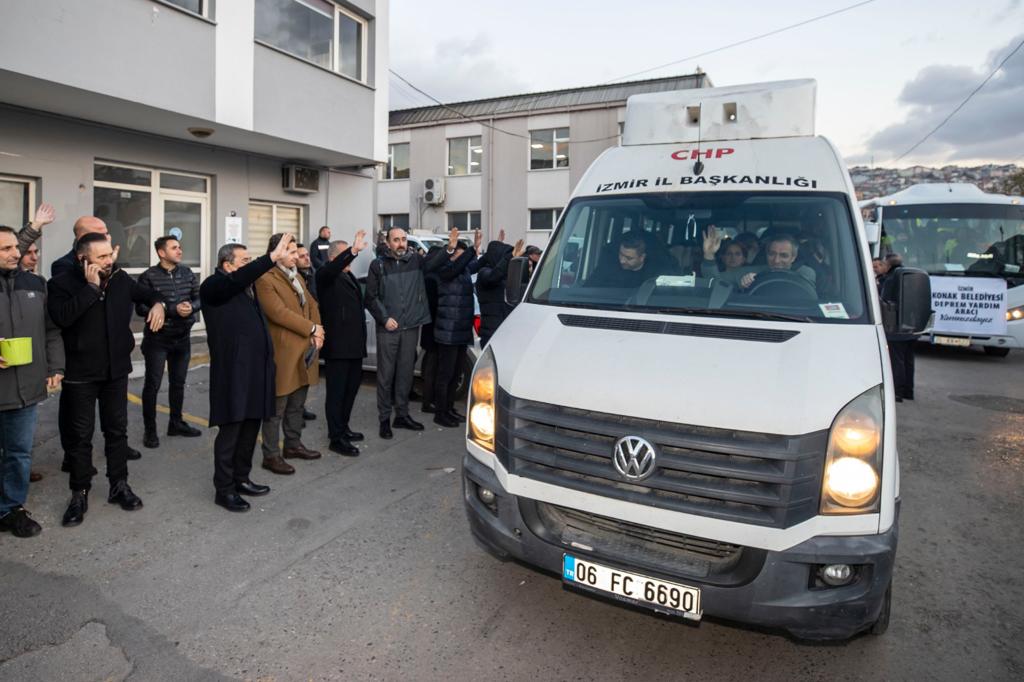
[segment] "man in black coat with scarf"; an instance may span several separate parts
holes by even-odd
[[[324,373],[326,383],[325,410],[328,428],[329,450],[344,456],[359,456],[359,450],[352,442],[363,440],[363,434],[351,430],[349,422],[356,395],[362,379],[362,363],[367,354],[366,349],[367,344],[363,294],[358,281],[350,271],[350,265],[366,246],[365,231],[358,231],[351,246],[343,241],[331,241],[327,254],[328,261],[315,272],[321,317],[325,332],[325,341],[319,356],[326,361]]]
[[[275,369],[273,349],[266,322],[256,295],[254,283],[286,254],[294,238],[286,233],[272,252],[251,261],[246,245],[230,243],[219,248],[217,270],[204,280],[200,288],[200,299],[206,324],[210,359],[210,426],[219,426],[214,445],[214,467],[215,503],[232,512],[247,512],[251,506],[240,495],[257,496],[270,493],[269,486],[255,484],[249,479],[255,445],[263,420],[275,414]]]
[[[465,417],[454,410],[454,394],[460,359],[464,358],[466,346],[473,343],[474,293],[472,275],[477,266],[476,251],[480,246],[481,233],[477,230],[473,247],[464,248],[458,240],[459,229],[453,228],[449,235],[448,258],[429,260],[425,266],[425,272],[436,272],[438,279],[438,301],[437,314],[433,321],[434,338],[437,343],[438,366],[435,387],[435,415],[433,421],[442,426],[455,428],[463,421]]]
[[[104,438],[110,492],[108,501],[130,511],[143,507],[142,502],[128,486],[127,403],[127,382],[132,368],[130,355],[136,343],[130,326],[134,302],[150,305],[147,321],[151,331],[158,331],[164,323],[165,307],[162,296],[116,268],[114,251],[105,235],[92,233],[81,236],[76,245],[77,266],[48,282],[48,311],[55,324],[61,328],[66,354],[66,370],[58,419],[61,441],[70,469],[71,500],[62,521],[66,527],[81,524],[88,509],[88,495],[94,470],[92,466],[92,442],[97,401]]]

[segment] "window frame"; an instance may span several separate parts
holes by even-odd
[[[387,160],[382,169],[382,174],[381,181],[409,180],[411,175],[411,162],[409,158],[409,150],[406,154],[407,160],[406,172],[407,170],[407,176],[399,178],[394,176],[395,169],[394,162],[394,148],[401,146],[411,147],[409,142],[401,142],[397,143],[389,143]]]
[[[527,232],[541,234],[551,234],[557,225],[560,215],[563,210],[562,208],[538,208],[534,209],[529,209],[529,216]],[[537,229],[532,227],[533,213],[548,212],[551,217],[551,227],[544,229]]]
[[[409,223],[410,213],[395,213],[393,214],[378,214],[378,220],[380,229],[386,231],[394,227],[400,227],[408,232],[410,228]],[[394,219],[400,216],[405,216],[405,225],[394,225]]]
[[[172,0],[152,0],[155,2],[194,17],[213,22],[213,11],[216,0],[199,0],[200,6],[200,11],[196,12],[177,4]]]
[[[32,220],[38,207],[36,199],[37,189],[37,179],[30,177],[13,175],[4,173],[0,173],[0,180],[12,183],[24,184],[26,188],[25,220],[20,224],[9,226],[18,231]]]
[[[446,177],[464,177],[482,174],[483,154],[482,134],[447,138],[447,148],[446,169]],[[451,161],[452,142],[465,141],[466,148],[467,168],[467,173],[455,174],[451,172],[452,168]],[[478,163],[478,170],[474,172],[470,170],[473,163],[473,139],[478,139],[480,143],[476,146],[480,149],[480,159]]]
[[[254,34],[254,41],[259,44],[356,83],[370,87],[369,79],[368,58],[369,28],[370,20],[341,5],[334,0],[323,0],[334,7],[333,14],[329,17],[332,21],[332,41],[329,67],[324,66],[259,37]],[[357,23],[360,29],[359,74],[357,78],[340,71],[341,63],[340,36],[341,31],[341,15]],[[323,11],[301,0],[290,0],[290,2],[302,5],[321,13]],[[181,10],[191,14],[188,10]]]
[[[454,211],[446,212],[446,225],[444,231],[446,234],[453,226],[458,228],[461,234],[470,234],[482,229],[482,212],[478,210],[474,211]],[[465,225],[453,225],[452,215],[466,215]],[[477,227],[473,228],[473,222],[472,218],[474,214],[478,217]]]
[[[569,147],[571,143],[571,126],[558,126],[560,127],[531,129],[529,132],[530,138],[528,142],[529,147],[527,157],[527,170],[531,172],[538,171],[567,170],[571,168],[571,157],[569,153]],[[544,133],[551,132],[552,156],[550,167],[534,168],[532,154],[535,133]],[[558,165],[559,150],[564,147],[565,165]],[[567,135],[563,138],[558,137],[558,131],[565,130]]]

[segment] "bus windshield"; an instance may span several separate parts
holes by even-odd
[[[661,313],[833,323],[868,323],[864,269],[847,198],[843,194],[779,192],[697,192],[693,193],[658,193],[577,198],[569,205],[541,263],[526,300],[536,303],[609,310],[655,311]]]
[[[933,275],[997,276],[1006,278],[1011,286],[1022,282],[1024,262],[1024,206],[988,204],[918,204],[882,207],[882,232],[880,253],[882,257],[895,253],[901,256],[904,265],[922,269]]]

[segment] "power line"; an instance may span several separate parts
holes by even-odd
[[[865,0],[828,13],[817,16],[783,27],[694,55],[612,79],[605,83],[610,83],[644,74],[681,63],[689,61],[752,42],[803,26],[870,4],[876,0]]]
[[[1007,61],[1015,55],[1024,45],[1023,39],[970,94],[933,129],[900,156],[895,158],[892,163],[898,162],[918,148],[924,142],[940,129],[950,120],[1000,71]]]

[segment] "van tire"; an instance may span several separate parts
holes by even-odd
[[[870,634],[878,636],[885,634],[889,626],[891,611],[891,601],[892,585],[890,581],[883,599],[883,604],[877,619],[869,630]]]
[[[457,401],[461,401],[467,398],[470,379],[472,374],[473,364],[467,351],[460,360],[457,370],[456,385],[454,396]]]
[[[1010,350],[1009,348],[1002,347],[984,346],[983,349],[985,354],[989,356],[998,357],[1005,357],[1009,354]]]

